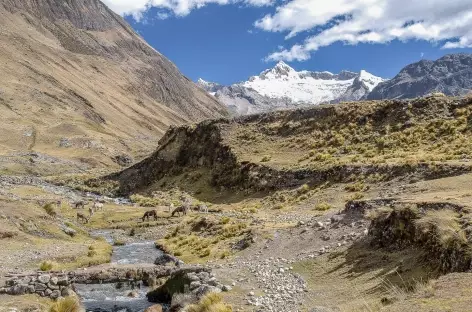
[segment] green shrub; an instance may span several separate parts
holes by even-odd
[[[350,184],[345,186],[345,190],[349,192],[358,192],[366,190],[367,188],[364,184],[363,182],[355,182],[357,183]]]
[[[224,303],[223,303],[221,295],[214,293],[209,293],[202,298],[197,304],[190,305],[186,310],[188,312],[231,312],[233,311],[232,307]]]
[[[269,156],[264,156],[261,160],[261,162],[269,162],[271,159],[271,157]]]
[[[54,262],[46,260],[46,261],[41,262],[40,266],[40,270],[43,271],[51,271],[53,268],[55,264]]]
[[[115,247],[116,246],[124,246],[126,244],[124,240],[119,239],[115,239],[113,243]]]
[[[44,204],[43,208],[46,212],[49,215],[56,218],[57,214],[52,203],[49,203],[45,205]]]
[[[93,250],[89,250],[87,254],[88,257],[93,257],[97,255],[97,251]]]
[[[228,224],[230,222],[230,218],[228,217],[224,217],[221,219],[221,223],[224,224]]]
[[[310,190],[310,188],[308,184],[305,184],[303,185],[299,188],[297,190],[297,194],[300,195],[308,193]]]
[[[138,194],[134,194],[130,196],[130,200],[134,203],[135,203],[142,207],[155,207],[160,205],[160,200],[158,199],[148,197]]]
[[[359,200],[365,197],[364,196],[362,193],[356,192],[358,193],[353,194],[352,196],[348,198],[348,201],[357,200]]]
[[[315,210],[320,211],[326,211],[332,208],[333,207],[329,204],[325,202],[321,202],[323,203],[319,203],[315,206]]]
[[[80,303],[78,299],[74,297],[68,297],[66,298],[62,298],[57,301],[50,307],[49,312],[78,312],[82,311],[82,309]]]
[[[211,252],[211,250],[207,248],[208,249],[206,249],[200,254],[200,258],[201,256],[202,258],[210,256]]]

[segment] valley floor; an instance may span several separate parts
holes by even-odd
[[[426,262],[424,251],[416,247],[397,250],[380,249],[372,246],[368,232],[370,221],[361,214],[350,215],[342,213],[346,202],[352,195],[345,184],[335,184],[307,192],[305,197],[289,199],[290,204],[273,210],[267,204],[267,200],[278,195],[272,194],[259,198],[251,198],[229,204],[213,204],[208,214],[193,212],[183,219],[172,217],[164,206],[160,207],[158,221],[142,222],[138,219],[150,208],[129,204],[106,203],[104,211],[96,212],[89,224],[83,225],[75,220],[75,211],[69,205],[86,194],[45,183],[10,182],[4,178],[1,193],[1,205],[0,274],[37,270],[43,261],[52,261],[58,270],[92,266],[109,261],[109,250],[106,242],[92,238],[88,233],[100,229],[112,229],[116,239],[128,242],[146,239],[157,240],[177,256],[183,250],[182,258],[186,261],[204,263],[213,268],[217,278],[227,285],[232,285],[232,291],[224,294],[225,301],[231,304],[235,311],[397,311],[408,309],[419,311],[469,311],[468,284],[472,279],[469,273],[458,273],[441,277],[437,270]],[[361,191],[363,199],[392,198],[404,202],[445,202],[470,208],[472,196],[472,173],[460,176],[419,182],[397,180],[368,185]],[[172,241],[185,241],[178,236],[169,235],[179,226],[181,231],[196,222],[208,222],[207,229],[193,229],[189,235],[207,240],[209,255],[196,256],[190,243],[180,247]],[[0,311],[27,310],[45,310],[50,303],[38,297],[20,297],[0,296]],[[213,244],[208,241],[219,233],[211,230],[211,222],[221,222],[227,225],[247,224],[248,231]],[[43,208],[44,203],[62,200],[61,206],[56,208],[56,216],[50,216]],[[250,238],[245,249],[237,251],[234,247],[238,241],[246,239],[249,232]],[[72,228],[78,233],[73,238],[64,233],[64,227]],[[100,253],[91,257],[86,254],[92,244]],[[321,203],[327,206],[326,211],[319,209]],[[219,255],[222,250],[229,251],[224,257]],[[132,228],[135,236],[129,236]]]

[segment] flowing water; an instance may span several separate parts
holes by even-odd
[[[77,284],[75,287],[77,292],[81,298],[87,312],[141,312],[153,304],[147,301],[146,296],[148,288],[142,285],[138,286],[123,284],[103,284],[81,285]],[[157,256],[162,253],[155,246],[153,242],[145,241],[127,244],[122,246],[114,246],[111,262],[117,264],[132,264],[153,263]],[[107,231],[94,232],[93,235],[104,237],[108,242],[113,243],[112,233]],[[132,291],[136,297],[128,296]]]

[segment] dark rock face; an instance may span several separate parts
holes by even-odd
[[[425,60],[406,66],[397,76],[390,80],[380,84],[366,97],[370,100],[391,99],[403,99],[421,97],[436,92],[440,92],[450,96],[457,96],[466,94],[472,90],[472,54],[451,54],[443,57],[435,61]]]

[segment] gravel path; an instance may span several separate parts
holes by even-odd
[[[235,296],[234,305],[237,311],[277,312],[281,311],[288,312],[299,312],[310,294],[306,283],[300,275],[293,271],[293,264],[300,261],[311,259],[339,250],[343,250],[354,242],[367,234],[367,220],[355,219],[332,213],[322,218],[316,218],[306,221],[299,220],[299,224],[295,227],[284,230],[278,231],[273,239],[261,241],[243,252],[241,256],[222,263],[215,264],[215,272],[218,278],[224,279],[238,288],[241,294]]]

